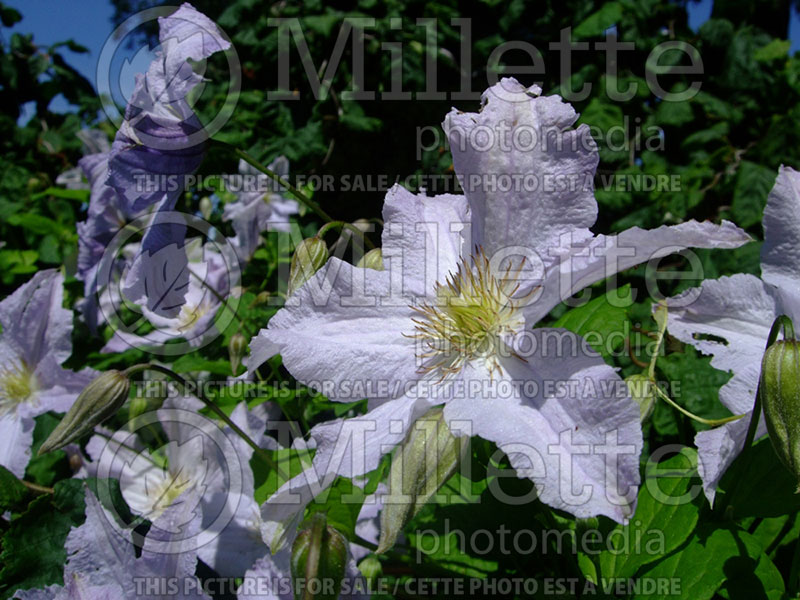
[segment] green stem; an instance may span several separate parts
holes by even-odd
[[[358,235],[370,249],[374,249],[375,247],[374,243],[367,237],[365,233],[353,225],[353,224],[342,221],[332,221],[324,225],[318,230],[317,237],[322,239],[327,232],[335,227],[348,230]]]
[[[800,576],[798,573],[800,570],[800,539],[799,537],[795,544],[794,553],[789,575],[787,589],[789,599],[790,598],[796,598],[800,589],[800,582],[799,580]]]
[[[745,414],[735,415],[719,419],[707,419],[696,415],[674,402],[666,393],[653,383],[653,385],[657,393],[660,397],[674,408],[686,416],[698,422],[711,426],[717,426],[743,418]]]
[[[222,409],[205,397],[198,387],[196,395],[202,402],[224,422],[240,437],[245,441],[264,462],[276,471],[283,480],[287,480],[287,476],[280,467],[267,452],[257,445],[242,429],[238,427]],[[124,371],[126,376],[139,372],[147,370],[153,370],[166,375],[175,381],[186,391],[188,384],[184,378],[170,369],[166,367],[153,363],[146,363],[148,364],[135,365]]]
[[[213,140],[216,144],[221,145],[234,152],[240,158],[277,183],[288,190],[294,197],[324,220],[330,222],[335,220],[329,215],[314,201],[279,175],[261,163],[245,151],[218,140]]]

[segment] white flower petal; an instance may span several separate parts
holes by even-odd
[[[769,195],[763,217],[764,236],[765,240],[761,250],[762,277],[765,281],[782,289],[793,290],[796,296],[800,296],[800,173],[792,168],[781,166],[776,182]]]

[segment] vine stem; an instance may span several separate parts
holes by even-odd
[[[314,212],[325,221],[330,222],[335,220],[323,210],[318,203],[314,201],[282,177],[264,165],[248,153],[238,148],[219,140],[211,140],[218,145],[224,147],[268,177],[286,189],[299,201],[308,208]]]
[[[224,422],[230,427],[232,431],[245,441],[264,462],[276,471],[282,480],[286,481],[288,478],[278,463],[263,449],[257,444],[239,427],[230,418],[221,408],[207,398],[198,387],[195,395],[213,412]],[[168,376],[175,381],[186,391],[188,384],[186,380],[180,375],[168,368],[154,363],[147,363],[145,364],[135,365],[125,370],[124,373],[128,377],[133,374],[147,370],[151,370],[156,371]]]

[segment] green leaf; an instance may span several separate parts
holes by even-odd
[[[640,581],[663,579],[676,582],[680,587],[678,597],[696,600],[710,600],[727,579],[729,590],[739,588],[731,598],[763,598],[766,592],[783,592],[783,581],[755,538],[745,532],[732,528],[724,528],[716,524],[702,524],[687,543],[678,551],[640,573]],[[647,594],[636,594],[635,599],[657,600],[675,598],[674,590],[669,589]],[[764,579],[754,575],[757,571]]]
[[[655,471],[646,474],[647,483],[640,488],[635,514],[627,525],[618,525],[607,537],[608,546],[598,557],[601,576],[605,578],[631,578],[640,567],[662,557],[675,549],[689,537],[697,524],[701,499],[699,481],[685,474],[694,472],[686,456],[678,455],[658,464],[658,477],[654,477]],[[685,497],[688,501],[680,503]]]
[[[617,2],[607,2],[601,9],[594,13],[574,28],[572,36],[576,39],[601,36],[609,27],[617,23],[622,17],[622,5]]]
[[[571,309],[563,315],[554,323],[553,327],[562,327],[584,337],[592,348],[606,358],[623,345],[625,337],[624,333],[627,320],[627,311],[633,302],[630,285],[626,285],[618,289],[593,300],[582,306]]]
[[[326,515],[327,523],[339,531],[353,542],[356,536],[355,527],[357,519],[362,507],[365,495],[363,491],[348,479],[338,478],[335,483],[307,506],[306,519],[310,519],[315,513],[322,513]]]
[[[787,58],[791,45],[791,40],[774,39],[766,45],[760,48],[754,53],[754,57],[757,61],[766,62],[778,59]]]
[[[775,517],[797,511],[800,507],[800,495],[794,493],[798,484],[792,474],[786,469],[778,458],[769,439],[765,437],[753,445],[747,452],[750,456],[740,455],[728,470],[720,483],[720,490],[716,502],[723,502],[731,506],[735,517]]]
[[[732,217],[739,227],[748,228],[760,222],[769,192],[774,184],[778,173],[774,170],[749,161],[743,160],[739,168],[732,203]]]
[[[78,480],[68,479],[56,483],[54,495],[42,495],[31,503],[25,513],[12,521],[2,540],[3,551],[0,558],[3,567],[0,573],[0,594],[9,595],[18,589],[40,588],[56,583],[63,583],[63,567],[66,557],[64,543],[71,527],[80,525],[84,519],[84,483]]]
[[[13,509],[21,504],[27,495],[27,491],[25,487],[18,478],[4,467],[0,465],[0,512]]]

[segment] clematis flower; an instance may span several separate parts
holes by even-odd
[[[117,525],[115,517],[105,509],[91,491],[86,488],[85,522],[81,526],[72,528],[66,539],[67,562],[64,569],[64,586],[53,585],[41,590],[17,591],[14,597],[20,600],[110,600],[120,598],[162,599],[167,598],[189,598],[210,600],[195,576],[197,554],[191,546],[191,539],[197,535],[201,527],[199,514],[191,512],[196,503],[189,490],[152,523],[138,557],[130,533]]]
[[[82,390],[95,375],[89,368],[77,373],[60,366],[71,354],[72,313],[63,307],[63,275],[52,269],[36,273],[33,277],[0,303],[0,323],[2,330],[0,337],[0,464],[19,477],[23,477],[30,457],[35,417],[49,411],[66,412]]]
[[[249,261],[260,242],[260,234],[264,231],[289,231],[289,216],[298,213],[298,205],[296,201],[284,197],[280,192],[279,186],[244,160],[240,160],[239,165],[240,183],[236,181],[236,176],[229,177],[229,183],[237,195],[237,201],[224,205],[223,220],[231,221],[236,235],[232,242],[242,262]],[[289,172],[289,162],[285,157],[279,156],[267,167],[285,179]]]
[[[450,112],[444,124],[451,143],[456,173],[462,176],[466,195],[421,196],[395,185],[385,197],[382,249],[384,270],[359,269],[334,258],[302,286],[251,342],[250,370],[278,352],[291,375],[336,400],[370,399],[370,411],[364,416],[317,425],[310,433],[317,447],[312,466],[273,495],[262,508],[265,541],[277,546],[305,504],[337,476],[357,477],[376,468],[380,459],[404,438],[411,424],[434,405],[444,404],[444,416],[455,435],[479,435],[504,449],[519,476],[532,478],[542,502],[581,517],[605,515],[622,522],[633,513],[639,477],[638,458],[643,444],[638,410],[615,371],[578,336],[565,330],[532,327],[562,300],[583,288],[627,268],[690,246],[732,248],[750,239],[732,224],[688,223],[646,231],[635,227],[612,237],[589,232],[598,214],[592,183],[599,158],[586,126],[570,130],[578,115],[557,96],[541,97],[538,86],[527,89],[512,79],[505,79],[484,93],[481,113]],[[501,139],[487,145],[484,133],[507,134],[523,127],[542,141],[521,149]],[[505,191],[499,181],[512,175],[533,179],[525,189]]]
[[[185,185],[185,177],[195,172],[204,158],[205,136],[202,125],[186,97],[202,80],[187,61],[201,61],[231,46],[211,20],[185,2],[176,12],[169,16],[159,18],[160,49],[146,74],[139,74],[121,126],[118,131],[110,153],[108,184],[115,189],[130,212],[140,212],[155,205],[154,219],[143,239],[140,254],[135,259],[124,287],[125,294],[132,300],[167,318],[176,317],[183,299],[188,275],[185,271],[186,258],[181,251],[187,227],[169,218],[162,218],[161,213],[173,211]],[[164,267],[164,262],[152,257],[161,250],[172,246],[176,248],[171,254],[172,270],[183,276],[169,291],[169,302],[163,302],[164,293],[147,295],[142,282],[159,274]]]
[[[167,399],[157,416],[167,436],[167,442],[156,456],[143,448],[134,435],[124,431],[92,437],[87,446],[87,452],[93,460],[87,467],[91,476],[119,479],[122,494],[133,514],[152,520],[157,519],[188,491],[197,495],[196,510],[201,516],[202,537],[198,542],[197,555],[222,576],[240,577],[267,550],[260,536],[260,519],[259,508],[254,499],[254,481],[249,462],[254,450],[228,428],[220,430],[214,422],[196,414],[204,405],[194,397],[179,397]],[[240,403],[230,416],[234,422],[261,445],[267,446],[275,441],[262,435],[266,424]]]
[[[781,314],[789,316],[795,324],[800,323],[800,173],[788,167],[781,167],[776,182],[769,195],[763,216],[764,242],[761,251],[761,279],[748,273],[704,281],[700,288],[691,289],[670,300],[668,328],[671,334],[712,357],[711,364],[716,369],[732,372],[732,377],[719,391],[720,400],[734,415],[743,414],[743,418],[697,434],[695,440],[699,453],[699,465],[705,493],[712,505],[719,482],[727,469],[742,450],[751,418],[760,372],[761,360],[773,321]],[[756,435],[756,440],[767,433],[765,421],[761,414]]]
[[[188,241],[184,249],[179,249],[174,245],[162,249],[152,257],[158,260],[164,255],[164,262],[169,263],[176,253],[187,257],[186,269],[181,267],[178,277],[186,276],[181,286],[185,295],[174,317],[163,316],[156,305],[152,310],[146,304],[141,307],[142,314],[155,329],[141,337],[121,329],[117,330],[103,348],[101,352],[123,352],[131,347],[141,347],[144,338],[147,344],[158,346],[173,340],[184,339],[192,348],[201,347],[209,335],[215,335],[214,321],[222,299],[228,295],[231,278],[229,261],[236,261],[232,256],[226,257],[212,249],[210,244],[203,246],[199,237]],[[148,289],[147,284],[153,281],[145,277],[142,281],[144,292],[152,296],[158,294],[157,288]]]

